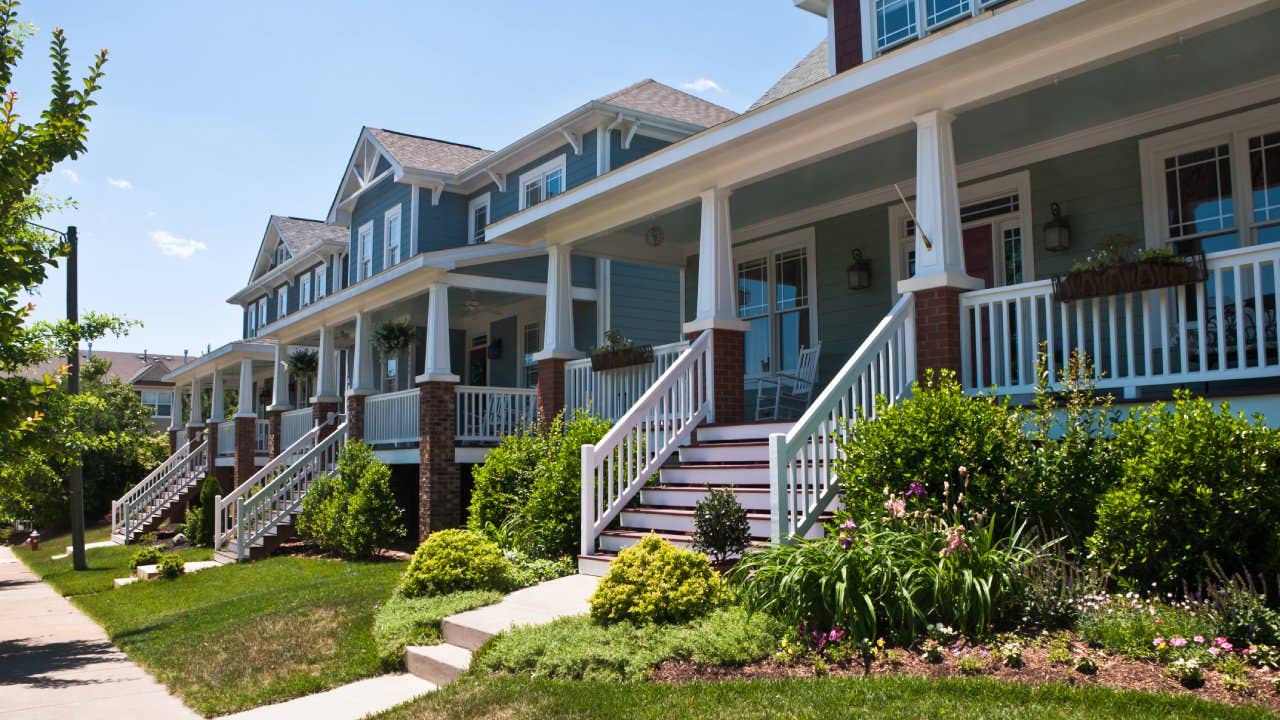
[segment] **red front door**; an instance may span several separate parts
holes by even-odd
[[[983,280],[986,288],[995,287],[995,259],[993,253],[993,227],[989,225],[980,225],[963,230],[963,239],[966,274]]]

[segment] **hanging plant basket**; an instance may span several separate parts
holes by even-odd
[[[643,345],[613,349],[602,349],[594,351],[591,356],[591,364],[592,370],[597,372],[631,366],[654,363],[653,345]]]
[[[303,378],[312,377],[318,372],[318,352],[314,350],[298,350],[289,354],[286,361],[286,367],[290,376]]]
[[[1077,270],[1052,280],[1055,298],[1060,302],[1131,293],[1203,282],[1207,277],[1207,268],[1204,252],[1190,254],[1153,257],[1122,262],[1101,267]]]
[[[389,355],[401,352],[408,348],[413,341],[416,333],[414,326],[405,322],[388,322],[374,329],[371,339],[372,343],[377,350],[384,355]]]

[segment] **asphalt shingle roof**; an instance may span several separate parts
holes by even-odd
[[[799,91],[829,77],[827,57],[828,41],[824,38],[821,42],[750,107],[749,111]]]
[[[448,174],[454,174],[466,169],[490,155],[491,151],[472,146],[459,144],[377,128],[369,128],[370,133],[396,160],[402,166],[416,168]]]
[[[322,221],[284,216],[272,216],[281,237],[292,256],[297,256],[326,242],[346,243],[348,239],[348,230],[340,226],[328,224]]]
[[[706,128],[737,117],[738,113],[651,79],[646,79],[600,98],[599,102],[672,119]]]

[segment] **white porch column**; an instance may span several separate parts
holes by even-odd
[[[899,283],[900,292],[917,291],[940,287],[971,289],[982,287],[982,280],[966,275],[952,127],[954,116],[949,112],[934,110],[915,117],[917,132],[916,206],[915,211],[917,227],[915,241],[916,275]]]
[[[199,378],[193,378],[191,385],[191,398],[188,422],[188,427],[204,428],[204,419],[201,394],[202,384]]]
[[[424,372],[415,379],[419,383],[438,381],[445,382],[457,382],[461,379],[451,371],[448,294],[449,286],[439,283],[434,283],[429,286],[427,339],[425,345]]]
[[[337,385],[337,363],[333,345],[333,328],[325,326],[320,328],[319,335],[319,341],[316,396],[312,402],[329,401],[340,401],[340,397]]]
[[[370,312],[359,312],[355,319],[355,338],[352,356],[353,362],[353,370],[352,374],[353,384],[350,394],[377,394],[377,386],[373,350],[371,338],[372,328],[372,320]]]
[[[178,431],[182,429],[181,414],[184,393],[181,385],[175,383],[172,393],[171,418],[171,422],[168,428],[169,431]]]
[[[225,414],[224,391],[222,373],[220,369],[215,368],[212,381],[211,404],[209,422],[214,423],[221,423],[225,421]]]
[[[574,359],[583,355],[575,349],[571,281],[571,256],[568,246],[550,246],[548,250],[548,275],[546,289],[544,328],[544,345],[542,351],[534,355],[534,360],[557,359]]]
[[[236,417],[240,418],[245,417],[256,418],[256,400],[253,385],[253,371],[252,360],[248,358],[243,358],[240,364],[238,409]]]
[[[688,333],[717,328],[744,331],[747,324],[737,319],[735,280],[730,229],[729,200],[732,191],[724,188],[712,188],[701,192],[701,217],[698,260],[698,276],[696,313],[693,321],[685,324],[684,331]]]
[[[275,346],[273,366],[273,384],[272,403],[266,410],[271,411],[283,411],[290,409],[288,387],[289,380],[287,368],[287,345],[279,343]]]

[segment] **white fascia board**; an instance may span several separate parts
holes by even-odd
[[[347,249],[347,243],[326,241],[300,255],[292,256],[283,264],[274,268],[251,282],[227,299],[226,302],[237,305],[241,302],[255,298],[259,293],[274,289],[282,277],[291,280],[293,274],[320,262],[327,262],[330,252]]]
[[[1121,56],[1132,55],[1179,34],[1204,31],[1248,12],[1265,10],[1268,0],[1223,0],[1211,4],[1196,0],[1143,0],[1126,3],[1095,3],[1084,0],[1036,0],[1017,3],[939,33],[663,149],[488,226],[489,241],[513,244],[577,242],[686,201],[709,187],[737,187],[908,129],[915,115],[937,108],[960,110],[1050,82],[1061,75],[1082,72]],[[562,212],[578,205],[588,205],[572,218]]]
[[[827,16],[827,10],[832,0],[793,0],[794,6],[799,9],[804,10],[824,18]]]
[[[185,364],[163,376],[161,381],[177,384],[196,376],[204,376],[221,367],[246,358],[257,360],[274,361],[275,344],[243,341],[231,341],[197,358],[191,359]]]

